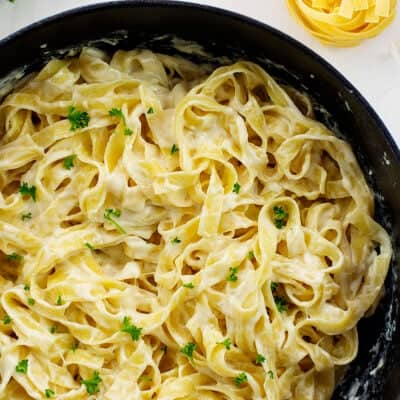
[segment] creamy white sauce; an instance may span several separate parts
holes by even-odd
[[[388,156],[386,152],[384,152],[383,155],[383,160],[386,165],[390,165],[391,163],[389,159],[388,160]]]

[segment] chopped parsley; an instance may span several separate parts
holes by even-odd
[[[19,362],[16,366],[15,370],[19,373],[26,374],[28,370],[28,361],[29,360],[25,359],[20,361]]]
[[[172,245],[173,244],[177,244],[181,243],[181,240],[177,237],[175,237],[175,238],[171,240]]]
[[[133,134],[133,130],[127,127],[126,118],[121,109],[115,108],[111,108],[113,109],[109,110],[109,115],[113,117],[117,117],[121,119],[123,121],[124,127],[124,135],[129,136],[130,136]]]
[[[22,214],[21,218],[22,220],[23,221],[27,220],[32,219],[32,213],[30,212],[28,213]]]
[[[270,286],[271,290],[271,291],[275,292],[278,287],[278,283],[274,282],[271,282]]]
[[[167,353],[168,347],[166,345],[162,345],[160,348],[163,352],[165,355]]]
[[[126,120],[125,116],[122,111],[122,109],[115,108],[111,108],[113,109],[109,110],[109,115],[115,117],[119,117],[126,125]]]
[[[58,295],[56,302],[57,305],[61,306],[63,303],[63,301],[61,295]]]
[[[81,381],[83,385],[85,385],[87,393],[91,395],[98,393],[100,391],[99,386],[99,385],[102,381],[102,380],[97,371],[95,371],[90,379],[84,380]]]
[[[8,262],[9,261],[10,261],[14,263],[18,263],[22,262],[24,257],[23,256],[18,254],[15,252],[12,253],[7,255]]]
[[[173,144],[170,151],[171,155],[173,155],[178,152],[179,152],[179,149],[176,144]]]
[[[64,168],[68,170],[71,170],[74,166],[74,159],[77,157],[75,156],[77,155],[73,154],[64,159],[63,164]]]
[[[29,284],[25,284],[24,287],[24,291],[29,291],[30,289],[30,285]]]
[[[104,218],[113,224],[121,234],[126,234],[126,232],[122,226],[115,220],[115,218],[119,218],[121,215],[121,211],[117,209],[113,209],[109,208],[105,210],[104,214]]]
[[[254,260],[255,256],[253,251],[251,251],[248,253],[248,257],[250,261]]]
[[[230,338],[227,338],[220,342],[217,342],[217,344],[221,344],[222,345],[228,350],[230,350],[232,344]]]
[[[261,365],[264,361],[265,363],[266,359],[263,355],[259,354],[257,354],[255,361],[254,361],[256,365]]]
[[[183,287],[193,289],[194,287],[193,283],[191,282],[188,283],[184,284],[183,283]]]
[[[70,130],[72,131],[76,131],[78,129],[84,128],[88,126],[90,120],[90,116],[89,115],[86,111],[82,111],[76,110],[74,106],[71,105],[68,110],[68,115],[67,117],[70,122],[71,126]]]
[[[12,321],[11,317],[9,315],[5,315],[2,320],[4,325],[7,325],[11,323]]]
[[[273,379],[274,377],[273,371],[271,370],[269,370],[268,373],[270,379]]]
[[[85,245],[89,250],[94,251],[95,250],[93,246],[94,245],[92,245],[88,242],[86,242]]]
[[[275,226],[279,229],[281,229],[285,226],[286,226],[289,215],[284,209],[282,206],[274,206],[273,210],[274,214],[274,222]]]
[[[45,397],[48,398],[52,398],[55,394],[55,392],[54,391],[50,389],[46,389],[45,392]]]
[[[229,270],[230,274],[228,275],[227,280],[228,281],[234,282],[238,280],[238,276],[237,276],[239,268],[237,267],[230,267]]]
[[[283,298],[279,296],[274,296],[275,303],[277,307],[277,308],[280,313],[288,311],[288,305],[287,301]]]
[[[235,377],[235,384],[238,386],[246,382],[248,382],[248,379],[246,373],[242,372]]]
[[[154,114],[154,110],[153,107],[149,107],[147,111],[147,114]]]
[[[128,317],[124,317],[122,325],[121,332],[127,333],[130,334],[133,341],[138,341],[140,338],[142,330],[142,328],[139,328],[134,325],[133,326],[130,322],[130,318]]]
[[[27,298],[29,299],[27,300],[29,305],[33,306],[35,303],[35,299],[31,298]]]
[[[239,183],[235,183],[233,186],[232,192],[238,194],[239,194],[241,187]]]
[[[71,351],[74,352],[76,351],[79,345],[79,342],[75,342],[71,347]]]
[[[29,186],[27,182],[23,182],[19,189],[19,193],[23,196],[30,196],[35,203],[36,200],[36,188],[33,184],[33,186]]]
[[[51,326],[49,330],[51,334],[53,334],[57,331],[57,327],[54,325],[52,326]]]
[[[193,353],[197,346],[195,343],[191,342],[190,342],[184,346],[184,347],[180,349],[180,352],[189,358],[189,360],[193,361]]]

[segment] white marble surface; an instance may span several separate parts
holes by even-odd
[[[285,32],[307,45],[330,62],[338,69],[360,90],[381,116],[400,147],[400,15],[397,16],[393,24],[382,34],[376,38],[365,42],[359,47],[347,49],[340,49],[324,47],[292,19],[288,13],[284,0],[203,0],[197,2],[232,10],[260,20]],[[64,10],[88,4],[100,3],[102,1],[90,0],[15,0],[15,4],[5,0],[0,0],[0,38],[1,38],[32,22]],[[391,49],[398,49],[398,58],[395,57]]]

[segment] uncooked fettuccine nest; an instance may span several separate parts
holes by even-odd
[[[305,27],[310,32],[325,44],[341,47],[348,47],[358,45],[365,39],[371,38],[377,35],[385,29],[394,19],[397,0],[287,0],[287,4],[292,15],[296,17]]]

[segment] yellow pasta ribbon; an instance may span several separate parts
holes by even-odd
[[[363,40],[374,37],[384,30],[393,20],[395,16],[397,0],[286,0],[287,5],[292,15],[313,35],[326,45],[341,47],[349,47],[359,45]]]

